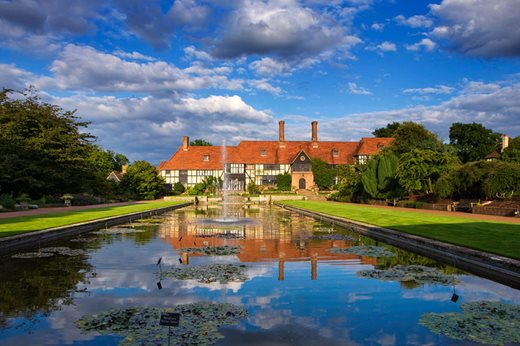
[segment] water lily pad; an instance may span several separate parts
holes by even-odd
[[[141,233],[146,231],[142,229],[127,228],[119,227],[112,227],[114,228],[105,229],[93,232],[92,233],[92,234],[105,235],[122,234],[126,234]]]
[[[480,301],[476,302],[465,303],[461,305],[462,313],[449,312],[451,313],[431,313],[423,314],[419,322],[422,325],[429,328],[432,332],[444,335],[453,339],[462,340],[468,340],[480,343],[496,345],[503,345],[507,343],[515,344],[520,342],[520,306],[516,305],[487,301]]]
[[[41,258],[52,257],[57,255],[68,256],[76,256],[83,255],[87,253],[85,250],[79,249],[72,249],[68,247],[48,247],[39,249],[39,252],[35,252],[21,253],[10,256],[13,258],[23,258],[27,259],[32,258]]]
[[[21,253],[10,256],[13,258],[23,259],[42,258],[51,257],[55,256],[55,254],[46,252],[29,252],[25,253]]]
[[[373,246],[369,246],[371,245],[366,246],[353,246],[349,248],[333,248],[329,250],[329,252],[339,254],[353,254],[361,256],[377,257],[393,257],[396,255],[385,247]]]
[[[192,253],[202,254],[206,256],[214,256],[233,255],[241,253],[241,247],[237,246],[204,246],[206,247],[188,248],[183,248],[180,250],[181,252]]]
[[[183,268],[172,268],[171,270],[165,271],[160,274],[162,278],[174,278],[180,280],[196,280],[202,283],[208,283],[217,282],[224,284],[231,282],[242,282],[250,278],[245,273],[247,269],[247,265],[225,264],[209,264],[211,265],[198,266],[194,266]]]
[[[217,329],[222,325],[234,325],[247,316],[247,311],[244,307],[231,304],[222,304],[202,302],[182,305],[167,309],[135,307],[111,310],[95,315],[86,315],[76,322],[76,326],[84,332],[96,331],[102,334],[119,335],[124,337],[120,345],[130,346],[153,345],[168,345],[168,327],[160,326],[159,321],[162,312],[175,312],[180,314],[179,326],[171,328],[172,333],[171,340],[171,345],[211,345],[223,337]]]
[[[354,241],[358,241],[358,239],[348,235],[329,233],[331,234],[315,234],[311,236],[312,239],[329,240],[337,240]]]
[[[374,278],[386,281],[400,281],[404,282],[411,281],[422,284],[427,283],[449,285],[456,283],[457,281],[454,277],[446,274],[435,268],[418,265],[396,265],[394,267],[382,270],[375,269],[371,270],[362,270],[356,273],[358,276],[368,278]]]

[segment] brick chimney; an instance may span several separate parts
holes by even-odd
[[[509,145],[509,136],[506,134],[504,134],[502,138],[502,147],[501,152],[503,152]]]
[[[183,151],[187,151],[189,146],[189,137],[187,136],[183,136],[183,146],[182,144]]]
[[[121,173],[124,174],[126,174],[128,166],[129,165],[126,164],[122,165],[122,169]]]
[[[317,130],[318,122],[316,121],[314,121],[310,124],[312,124],[312,144],[314,148],[316,148],[318,147],[318,143]]]
[[[284,124],[285,124],[283,120],[279,121],[279,142],[282,147],[284,144],[285,139],[284,132]]]

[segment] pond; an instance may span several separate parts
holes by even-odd
[[[470,274],[427,258],[273,206],[238,206],[228,211],[237,220],[221,219],[218,207],[189,207],[166,214],[161,217],[92,233],[61,241],[50,248],[31,249],[22,254],[0,256],[0,345],[168,345],[168,330],[171,329],[170,344],[265,345],[479,345],[483,343],[506,344],[520,343],[520,295],[518,290]],[[167,312],[180,313],[179,326],[160,326],[160,316]]]

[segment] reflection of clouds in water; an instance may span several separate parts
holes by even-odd
[[[374,298],[370,295],[363,294],[359,294],[357,293],[353,292],[348,294],[348,302],[350,303],[354,303],[358,301],[367,300],[371,300]]]
[[[423,340],[426,339],[431,339],[431,337],[429,336],[423,337],[422,341],[418,334],[410,334],[406,335],[406,345],[421,346],[432,346],[437,344],[436,341],[432,340]]]
[[[466,302],[485,300],[510,302],[516,304],[520,304],[520,296],[517,290],[501,284],[492,281],[469,275],[456,276],[460,282],[455,287],[455,292]],[[434,301],[445,302],[451,299],[453,292],[453,286],[442,286],[426,285],[421,288],[403,291],[402,297],[408,299],[419,299],[427,301]]]
[[[234,293],[237,293],[247,281],[252,280],[256,277],[268,277],[272,276],[272,268],[265,266],[256,266],[247,268],[246,274],[249,279],[244,282],[231,282],[224,284],[218,282],[206,283],[202,283],[195,280],[182,280],[182,288],[186,289],[205,288],[211,291],[224,290],[230,290]]]
[[[262,309],[253,315],[249,317],[248,321],[253,325],[257,326],[265,330],[271,329],[281,325],[287,325],[291,323],[292,319],[292,311],[279,309],[280,310],[273,310],[266,308],[267,309]]]

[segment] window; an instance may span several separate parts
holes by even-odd
[[[339,151],[337,149],[333,149],[332,153],[333,155],[333,157],[338,157],[339,155]]]
[[[359,155],[358,158],[358,163],[361,164],[366,164],[368,159],[368,156],[366,155]]]
[[[280,165],[278,164],[264,164],[264,170],[280,170]]]
[[[267,151],[264,149],[262,149],[261,152],[261,156],[267,156]]]
[[[203,161],[209,161],[210,156],[208,155],[204,155],[203,157]]]

